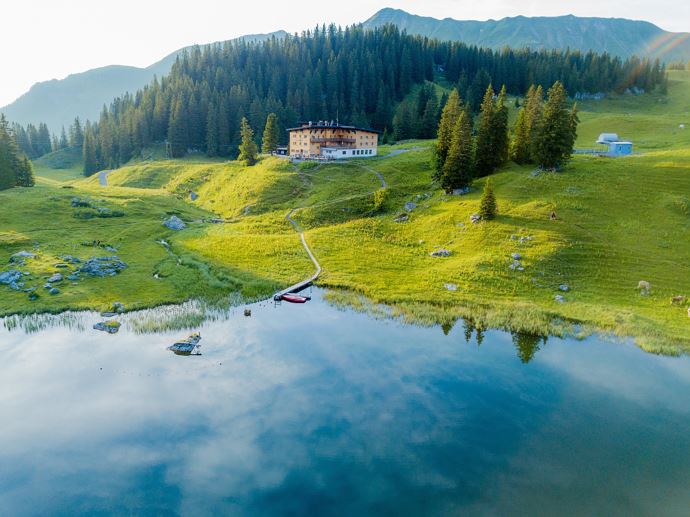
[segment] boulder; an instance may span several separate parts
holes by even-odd
[[[467,194],[470,192],[470,188],[469,187],[465,187],[463,188],[455,189],[452,191],[452,195],[454,196],[458,196]]]
[[[563,292],[568,292],[570,289],[568,285],[566,284],[563,284],[559,285],[559,290]]]
[[[443,286],[449,291],[450,291],[454,292],[458,290],[458,286],[455,284],[447,283]]]
[[[394,221],[395,222],[397,223],[406,222],[409,220],[409,215],[406,213],[395,218]]]
[[[82,263],[80,259],[71,255],[64,255],[60,257],[65,263],[72,264],[77,264]]]
[[[111,256],[109,257],[94,257],[89,259],[79,268],[79,272],[97,277],[114,276],[129,266],[116,256]]]
[[[63,275],[60,273],[55,273],[46,281],[50,284],[57,283],[63,281]]]
[[[125,310],[125,305],[120,302],[114,302],[113,305],[113,311],[117,313],[123,313]]]
[[[14,254],[9,258],[9,263],[12,264],[24,265],[26,259],[32,259],[36,257],[36,254],[29,252],[25,251],[21,251]]]
[[[651,290],[651,285],[649,282],[642,280],[643,281],[639,281],[638,284],[637,289],[642,290],[648,291]]]
[[[565,300],[563,296],[561,295],[556,295],[554,298],[555,301],[559,303],[565,303]]]
[[[417,208],[417,204],[416,204],[413,202],[407,202],[406,204],[405,202],[404,209],[405,211],[410,212]]]
[[[679,295],[680,296],[675,296],[671,298],[671,304],[674,305],[679,305],[685,303],[686,299],[685,296]]]
[[[514,252],[516,253],[511,253],[511,257],[515,260],[521,260],[522,257],[520,253]]]
[[[178,231],[182,230],[186,228],[186,224],[177,216],[173,215],[168,219],[163,222],[163,225],[171,230]]]
[[[29,301],[34,301],[38,299],[39,299],[40,296],[36,293],[35,292],[31,292],[28,296]]]
[[[118,321],[109,320],[111,321],[106,321],[97,323],[93,325],[93,329],[101,331],[106,332],[110,334],[114,334],[118,332],[121,325]]]
[[[434,250],[430,255],[433,257],[449,257],[452,253],[450,250],[444,249]]]
[[[473,224],[477,224],[481,221],[481,217],[479,214],[475,213],[470,216],[470,219]]]
[[[73,274],[71,274],[66,278],[69,280],[73,282],[77,281],[80,279],[78,271]]]
[[[10,270],[5,272],[0,272],[0,284],[6,285],[10,285],[15,284],[23,277],[23,273],[18,270]]]
[[[198,198],[199,197],[198,194],[192,191],[190,191],[190,200],[192,201],[196,201]]]
[[[54,265],[55,268],[60,269],[65,269],[69,268],[69,265],[65,263],[58,263]]]
[[[49,292],[50,295],[55,295],[60,294],[60,290],[54,287],[50,289]]]

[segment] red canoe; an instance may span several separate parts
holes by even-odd
[[[311,299],[308,297],[301,296],[296,294],[292,294],[288,293],[289,294],[283,294],[281,297],[282,300],[287,302],[294,303],[305,303]]]

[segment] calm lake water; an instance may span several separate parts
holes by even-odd
[[[547,343],[498,331],[486,331],[479,346],[475,335],[467,342],[461,321],[446,336],[439,327],[421,328],[334,308],[316,298],[306,305],[255,304],[252,317],[244,317],[240,307],[223,320],[202,325],[202,356],[180,358],[165,348],[188,331],[139,336],[125,329],[116,335],[58,327],[29,334],[0,327],[0,515],[407,515],[690,515],[690,359],[652,356],[631,345],[591,338],[584,341],[549,339]],[[80,316],[88,326],[100,319],[89,314]]]

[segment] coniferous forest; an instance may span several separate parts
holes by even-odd
[[[570,95],[580,92],[621,91],[633,87],[649,91],[664,86],[666,75],[663,65],[633,58],[625,61],[603,54],[572,52],[510,50],[496,51],[408,35],[392,25],[369,31],[357,26],[340,29],[330,25],[294,36],[257,43],[238,41],[195,48],[178,59],[170,74],[139,91],[116,99],[108,108],[104,107],[99,121],[86,123],[84,141],[85,173],[122,164],[151,144],[166,141],[171,157],[179,157],[190,151],[202,152],[210,156],[236,156],[240,142],[240,121],[245,117],[256,135],[262,135],[268,114],[275,112],[282,141],[286,138],[283,130],[301,120],[329,120],[337,118],[351,124],[392,131],[395,108],[415,86],[427,80],[441,79],[456,87],[471,109],[478,111],[489,83],[505,85],[508,93],[523,94],[532,83],[546,88],[560,80]],[[422,135],[432,138],[440,108],[431,102],[435,117],[431,122],[431,115],[411,136]],[[424,116],[425,104],[418,115]]]

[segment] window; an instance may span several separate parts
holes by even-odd
[[[342,151],[342,154],[345,155],[346,153],[346,151]]]

